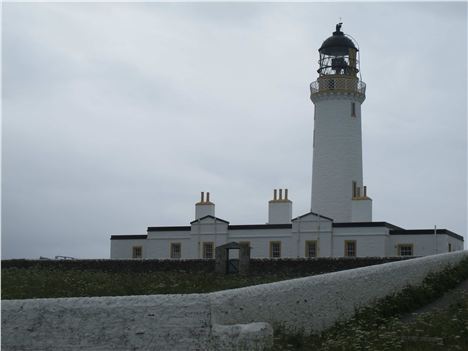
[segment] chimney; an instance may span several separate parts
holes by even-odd
[[[356,187],[356,195],[353,199],[351,203],[351,222],[372,222],[372,199],[367,196],[367,185],[362,187]]]
[[[284,189],[279,189],[279,199],[277,196],[277,190],[275,189],[273,193],[273,200],[270,200],[269,203],[268,224],[281,224],[290,223],[292,218],[292,202],[288,198],[288,189]],[[283,190],[284,190],[284,199],[283,196]]]
[[[195,219],[199,219],[209,215],[210,216],[215,216],[215,204],[211,202],[210,201],[210,194],[208,191],[206,194],[206,201],[205,198],[205,193],[201,191],[201,197],[200,202],[196,203],[195,206]]]

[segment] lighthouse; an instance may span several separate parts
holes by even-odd
[[[365,99],[366,84],[361,80],[359,60],[359,49],[356,42],[341,31],[342,23],[339,23],[331,36],[325,40],[319,49],[319,58],[318,79],[310,84],[311,99],[314,105],[313,160],[311,211],[331,218],[336,222],[372,222],[372,201],[368,196],[367,188],[363,183],[361,106]]]

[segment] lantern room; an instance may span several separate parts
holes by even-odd
[[[311,91],[311,99],[314,101],[315,96],[337,92],[350,93],[358,96],[363,100],[365,97],[365,84],[360,78],[359,55],[359,51],[357,47],[357,43],[341,31],[342,23],[336,24],[336,31],[328,38],[323,42],[319,50],[319,68],[317,71],[319,74],[317,81],[311,83],[310,87]]]
[[[356,76],[359,71],[358,49],[352,39],[344,34],[341,30],[342,23],[338,23],[336,26],[336,30],[333,35],[325,40],[319,50],[320,55],[318,72],[320,76],[325,75],[339,75]]]

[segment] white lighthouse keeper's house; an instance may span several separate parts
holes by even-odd
[[[357,43],[341,31],[341,22],[331,36],[323,42],[319,50],[319,61],[318,78],[310,85],[311,99],[315,105],[313,147],[312,211],[292,219],[292,204],[287,189],[274,190],[273,197],[268,203],[268,222],[263,224],[231,225],[228,221],[215,217],[215,205],[210,199],[210,194],[201,193],[201,200],[195,204],[195,219],[183,226],[148,227],[146,234],[111,235],[111,258],[206,259],[214,258],[215,247],[232,242],[247,242],[251,248],[251,258],[311,257],[422,256],[458,250],[463,250],[463,237],[446,229],[423,229],[407,230],[389,223],[372,221],[372,201],[367,195],[363,180],[361,117],[361,106],[365,98],[365,83],[361,80],[359,62],[359,51]]]

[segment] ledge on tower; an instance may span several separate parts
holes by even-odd
[[[366,84],[362,81],[355,77],[346,76],[340,75],[327,75],[319,78],[315,81],[310,84],[311,98],[315,95],[325,93],[350,93],[362,96],[364,98],[365,96]]]

